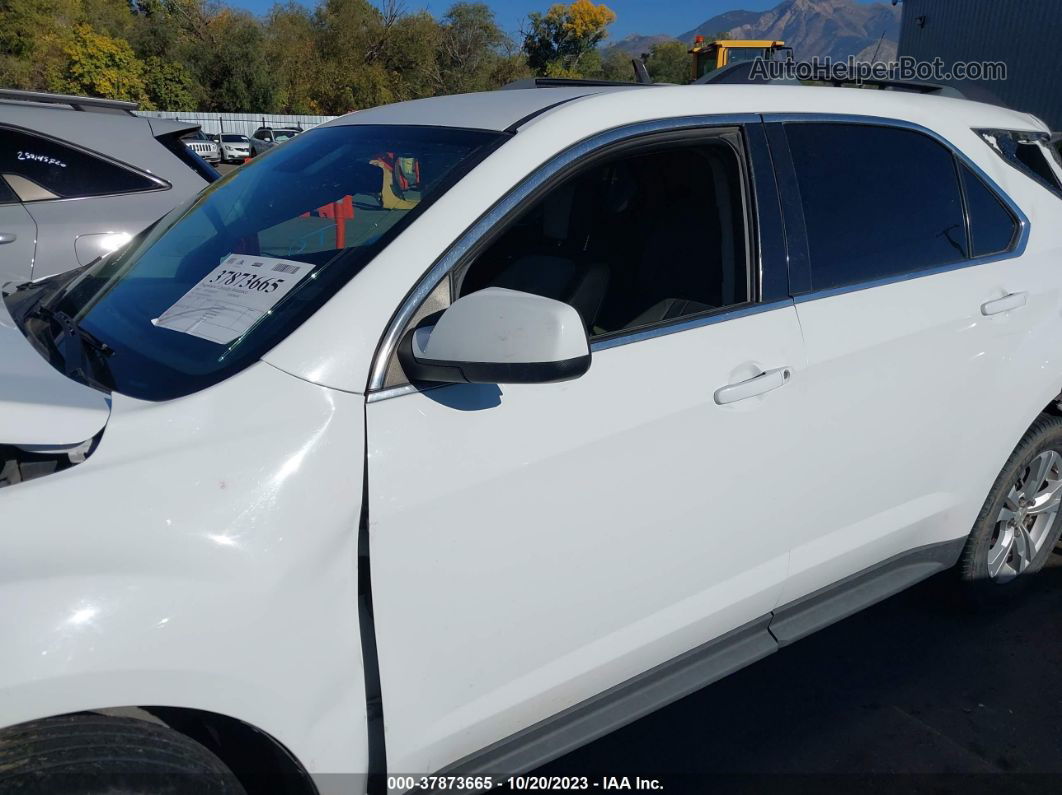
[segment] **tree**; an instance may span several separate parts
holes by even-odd
[[[315,9],[315,25],[318,32],[317,41],[322,63],[317,89],[323,111],[327,113],[342,113],[395,101],[398,97],[385,63],[384,53],[389,31],[400,17],[393,5],[380,10],[365,0],[326,0]]]
[[[62,41],[60,45],[66,62],[54,64],[48,77],[49,89],[56,92],[136,101],[149,108],[151,104],[148,98],[144,80],[144,63],[138,59],[127,41],[110,37],[97,32],[89,24],[81,23],[74,26],[70,36]]]
[[[688,47],[680,41],[675,40],[655,43],[651,45],[650,50],[643,58],[650,76],[654,82],[685,84],[690,82],[691,70],[691,57],[688,52]]]
[[[184,65],[178,62],[168,61],[156,56],[150,56],[145,61],[144,80],[145,90],[151,104],[157,109],[169,111],[192,111],[198,108],[198,95],[196,83]]]
[[[554,5],[542,14],[533,14],[521,49],[498,25],[489,4],[481,0],[457,0],[439,20],[424,12],[403,11],[400,0],[315,0],[316,8],[307,9],[308,0],[282,0],[262,18],[226,5],[234,0],[0,0],[0,85],[33,90],[53,90],[135,100],[146,108],[240,112],[342,113],[396,101],[440,94],[489,90],[533,74],[630,79],[630,64],[621,53],[597,49],[615,15],[607,6],[584,0]]]
[[[506,56],[502,53],[511,48],[509,37],[498,27],[492,10],[486,4],[477,2],[459,2],[452,6],[442,19],[438,53],[439,89],[441,93],[461,93],[486,90],[495,86],[495,76]]]
[[[225,9],[212,18],[202,34],[203,42],[190,53],[191,66],[203,89],[203,104],[207,110],[238,112],[269,112],[274,108],[275,87],[264,51],[264,35],[260,24],[251,14]]]
[[[321,112],[316,89],[321,63],[316,40],[317,33],[313,16],[306,8],[291,0],[287,4],[274,6],[265,20],[265,37],[267,58],[276,90],[275,101],[277,110],[284,113],[313,114]]]
[[[544,14],[536,12],[529,15],[527,30],[523,31],[524,39],[523,48],[526,53],[529,67],[537,73],[545,75],[579,75],[580,59],[595,51],[598,44],[606,38],[608,25],[615,21],[615,13],[604,4],[596,5],[590,0],[575,0],[569,5],[555,4]]]

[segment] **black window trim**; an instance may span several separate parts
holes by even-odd
[[[4,177],[0,174],[0,207],[23,204],[17,194]],[[4,198],[4,192],[8,193],[13,198],[9,199]]]
[[[979,166],[968,155],[939,133],[916,123],[898,119],[854,114],[768,113],[762,116],[769,129],[777,129],[785,124],[806,123],[828,123],[884,127],[908,130],[923,134],[945,147],[956,161],[956,176],[959,182],[968,234],[970,229],[964,189],[958,168],[959,162],[969,168],[1004,205],[1018,222],[1019,230],[1008,249],[990,254],[962,259],[938,266],[861,281],[852,284],[815,290],[811,286],[810,260],[807,256],[803,213],[799,194],[785,187],[796,182],[788,147],[783,153],[778,152],[779,136],[771,136],[772,150],[779,173],[788,244],[790,248],[803,246],[804,257],[790,257],[790,268],[799,267],[803,272],[789,275],[792,283],[809,285],[805,292],[792,291],[792,299],[798,303],[920,278],[988,263],[1017,258],[1024,253],[1030,234],[1030,223],[1027,216],[1008,194]]]
[[[9,130],[39,138],[67,148],[82,154],[102,161],[153,182],[156,187],[133,191],[43,199],[21,202],[25,204],[31,204],[80,201],[95,199],[132,196],[169,190],[173,187],[171,183],[154,174],[74,142],[32,129],[5,122],[0,124],[0,131]]]
[[[992,258],[1007,254],[1015,245],[1019,237],[1021,225],[1019,219],[1014,213],[1010,205],[1005,202],[999,192],[994,188],[993,184],[984,180],[974,171],[969,168],[956,156],[954,160],[960,187],[964,219],[965,219],[968,257],[972,259],[979,259]],[[967,189],[967,180],[964,167],[972,179],[977,179],[990,194],[997,200],[1012,219],[1013,229],[1011,238],[1006,246],[997,250],[980,255],[974,256],[974,246],[973,221],[970,210],[970,204]]]
[[[751,152],[756,148],[746,132],[751,128],[762,129],[761,114],[745,113],[667,118],[621,126],[593,135],[574,144],[535,169],[462,233],[428,270],[398,308],[377,348],[370,371],[367,394],[375,401],[419,390],[413,385],[387,385],[387,375],[401,335],[418,316],[419,308],[445,280],[450,280],[481,253],[509,223],[569,176],[588,167],[592,162],[645,146],[657,146],[671,139],[680,145],[694,143],[697,135],[723,128],[736,129],[742,137],[743,151],[737,152],[743,180],[743,208],[746,218],[748,268],[753,277],[751,281],[752,295],[748,301],[629,330],[620,330],[594,339],[589,347],[594,352],[681,332],[724,321],[793,305],[789,296],[763,295],[764,249],[757,201],[775,201],[776,193],[762,198],[756,193],[764,185],[757,178]]]

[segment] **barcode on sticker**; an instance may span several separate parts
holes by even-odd
[[[297,274],[300,269],[297,266],[283,263],[278,263],[273,265],[272,271],[290,274]]]

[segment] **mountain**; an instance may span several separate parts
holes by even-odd
[[[765,39],[782,40],[793,47],[796,60],[809,60],[815,56],[842,59],[852,55],[868,61],[877,50],[877,60],[895,58],[898,39],[901,9],[886,2],[859,3],[854,0],[785,0],[767,12],[731,11],[711,18],[695,28],[678,36],[680,40],[689,43],[699,34],[707,37],[725,31],[734,39]]]
[[[666,34],[645,35],[631,34],[617,41],[608,43],[606,49],[616,49],[635,57],[639,57],[644,53],[648,52],[652,45],[661,42],[674,40],[674,37]]]
[[[726,32],[746,25],[755,25],[764,14],[763,12],[755,12],[739,10],[734,10],[713,17],[702,23],[692,30],[685,33],[678,37],[682,41],[691,43],[696,35],[702,35],[709,39],[719,33]]]

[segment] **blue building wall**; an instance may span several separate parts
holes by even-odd
[[[986,81],[982,84],[1010,107],[1032,113],[1046,121],[1054,131],[1062,128],[1062,0],[901,0],[903,10],[898,54],[929,62],[938,55],[949,68],[955,61],[1004,61],[1008,67],[1006,81]],[[955,87],[963,90],[962,82],[951,82]]]

